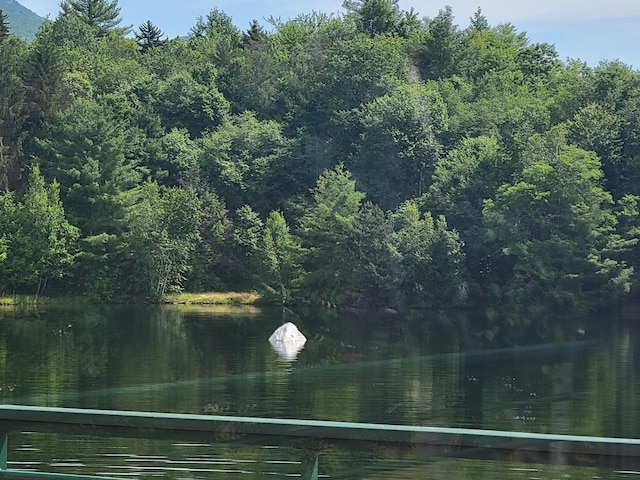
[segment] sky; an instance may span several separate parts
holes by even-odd
[[[443,0],[442,4],[429,0],[399,0],[399,7],[404,10],[414,9],[421,17],[433,17],[447,5],[452,7],[456,24],[463,28],[468,26],[470,18],[479,7],[491,25],[510,22],[521,32],[526,32],[531,43],[546,42],[555,45],[561,59],[579,59],[594,67],[602,60],[619,60],[636,69],[640,68],[640,0],[537,0],[533,1],[513,0]],[[242,30],[246,29],[254,18],[264,27],[268,27],[266,19],[272,16],[284,20],[315,11],[326,13],[344,13],[341,0],[258,0],[118,0],[123,24],[136,28],[149,19],[171,38],[188,34],[199,17],[205,17],[212,9],[217,8],[232,17],[234,24]],[[59,10],[59,0],[17,0],[24,6],[41,16],[55,18]]]

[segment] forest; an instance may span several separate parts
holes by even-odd
[[[31,42],[10,34],[4,14],[0,16],[0,291],[6,294],[81,295],[97,301],[160,301],[172,292],[257,291],[275,302],[309,302],[402,309],[480,306],[544,312],[593,310],[632,299],[639,286],[640,250],[640,73],[617,60],[604,60],[595,68],[575,59],[560,59],[552,44],[532,42],[512,24],[491,25],[480,9],[461,27],[448,6],[432,19],[399,8],[397,0],[345,0],[343,15],[312,12],[286,21],[270,18],[266,26],[254,21],[242,31],[218,8],[197,19],[187,37],[168,39],[150,20],[136,28],[122,24],[117,0],[62,0],[58,17],[46,21]]]

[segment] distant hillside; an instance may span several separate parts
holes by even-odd
[[[14,0],[0,0],[0,9],[7,15],[9,24],[10,31],[15,34],[28,40],[33,38],[38,28],[44,19]]]

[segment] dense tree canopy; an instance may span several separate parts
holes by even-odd
[[[463,27],[455,24],[453,10],[447,6],[431,19],[400,10],[397,0],[345,0],[343,16],[315,12],[289,20],[270,19],[271,30],[253,21],[243,33],[221,9],[195,20],[188,38],[166,39],[150,19],[133,34],[122,24],[117,0],[63,0],[59,17],[45,23],[29,44],[6,32],[0,17],[0,291],[76,293],[104,300],[129,298],[158,301],[168,293],[185,289],[258,289],[277,301],[308,300],[346,305],[380,305],[396,308],[442,308],[467,305],[506,306],[532,311],[598,307],[630,297],[639,290],[636,270],[640,265],[640,73],[615,60],[591,68],[575,60],[561,61],[552,44],[532,42],[512,24],[492,25],[480,10]]]

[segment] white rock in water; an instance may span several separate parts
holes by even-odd
[[[299,330],[296,325],[290,322],[287,322],[274,331],[272,335],[269,338],[269,342],[277,353],[287,360],[294,360],[306,343],[306,338]]]

